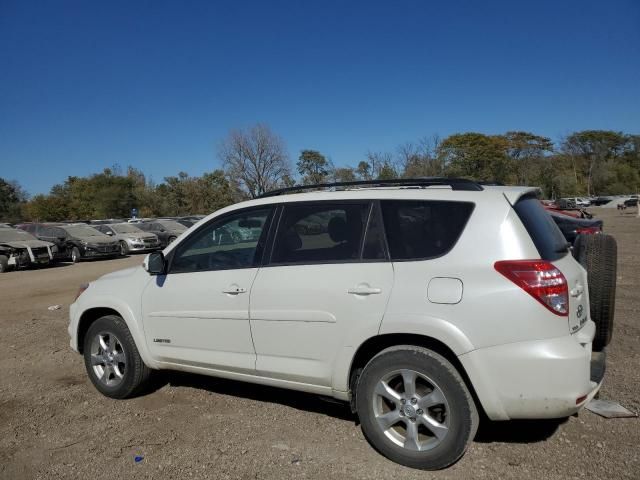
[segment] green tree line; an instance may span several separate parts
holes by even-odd
[[[223,167],[196,177],[182,171],[158,184],[145,177],[144,173],[132,167],[123,171],[117,166],[86,177],[69,176],[62,184],[54,185],[49,194],[34,195],[30,200],[19,184],[0,178],[0,221],[15,222],[22,220],[49,221],[128,217],[132,208],[137,208],[140,216],[173,216],[212,212],[231,203],[256,196],[270,189],[298,184],[306,185],[324,182],[440,176],[452,176],[517,185],[539,186],[546,198],[637,193],[640,188],[640,136],[613,131],[589,130],[574,132],[555,143],[549,138],[528,132],[512,131],[497,136],[471,132],[454,134],[442,139],[436,136],[402,144],[393,152],[368,151],[356,165],[336,167],[330,159],[317,150],[307,149],[301,151],[295,164],[295,174],[282,139],[273,133],[267,125],[259,124],[247,130],[233,130],[221,144],[218,153]]]

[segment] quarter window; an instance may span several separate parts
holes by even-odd
[[[324,203],[320,204],[306,204],[286,205],[280,222],[272,256],[271,262],[276,264],[321,263],[359,260],[361,256],[361,248],[363,235],[369,208],[369,203],[355,204],[345,204]]]
[[[271,210],[270,208],[235,214],[220,220],[211,222],[190,236],[178,247],[171,263],[170,273],[178,273],[245,268],[257,266],[262,249],[262,240]]]
[[[416,260],[434,258],[445,254],[452,249],[460,236],[474,208],[473,203],[465,202],[435,201],[381,201],[387,239],[392,260]]]

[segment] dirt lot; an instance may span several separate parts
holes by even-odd
[[[454,466],[442,472],[423,472],[401,467],[384,459],[367,444],[348,409],[305,394],[177,373],[166,375],[155,393],[128,401],[116,401],[100,396],[87,379],[81,357],[68,348],[67,311],[78,285],[105,273],[142,262],[140,255],[124,259],[91,262],[39,270],[0,274],[0,479],[29,478],[249,478],[405,478],[409,479],[492,478],[640,478],[640,421],[636,419],[606,420],[586,411],[563,422],[485,422],[466,456]],[[608,371],[601,397],[616,400],[632,410],[640,411],[640,218],[598,208],[607,231],[615,235],[619,244],[619,266],[616,326],[613,342],[609,349]],[[61,310],[49,311],[47,306],[61,304]],[[136,454],[145,458],[135,463]]]

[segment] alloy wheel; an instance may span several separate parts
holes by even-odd
[[[376,385],[372,399],[374,416],[377,425],[387,438],[397,445],[412,451],[426,451],[438,446],[448,434],[451,414],[447,400],[442,390],[435,382],[425,375],[414,370],[402,369],[391,372],[380,379]]]
[[[91,346],[91,365],[96,378],[103,384],[109,387],[114,387],[120,384],[123,380],[126,371],[127,365],[125,352],[122,344],[118,338],[111,332],[101,332],[93,338]]]

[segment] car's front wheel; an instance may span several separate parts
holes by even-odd
[[[77,248],[79,247],[73,247],[71,253],[71,259],[72,263],[77,263],[79,262],[81,258],[81,254],[79,249]]]
[[[388,348],[381,352],[366,365],[358,381],[356,395],[357,411],[365,437],[380,452],[393,461],[409,467],[430,470],[445,468],[458,460],[464,453],[475,436],[479,422],[478,412],[468,389],[456,368],[445,357],[425,348],[407,345]]]
[[[108,315],[96,320],[89,328],[85,337],[83,351],[86,369],[93,384],[100,392],[106,396],[119,399],[130,397],[140,392],[148,382],[151,371],[144,363],[140,356],[132,336],[126,324],[122,318],[114,315]]]

